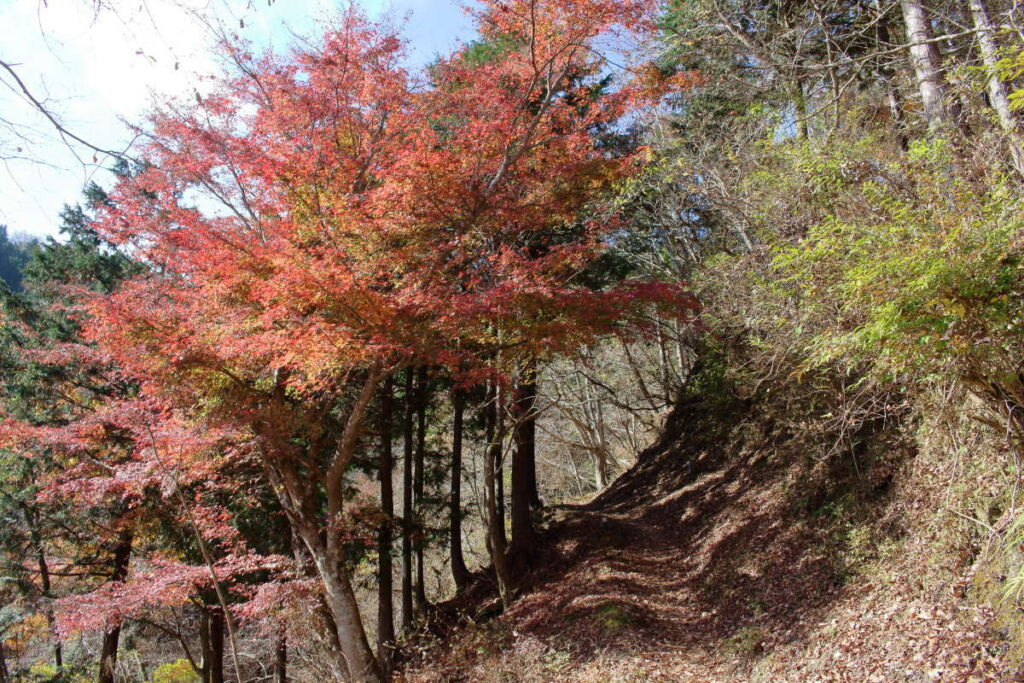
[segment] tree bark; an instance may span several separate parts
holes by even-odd
[[[312,616],[317,634],[321,636],[323,645],[329,654],[328,665],[335,681],[347,681],[349,677],[348,665],[342,648],[334,618],[324,596],[320,594],[312,611]],[[292,537],[291,544],[293,556],[303,575],[312,579],[319,579],[317,566],[300,531],[304,519],[312,519],[314,512],[310,510],[297,510],[287,505],[292,501],[287,495],[278,495],[288,513]],[[282,477],[275,476],[273,470],[268,470],[269,478],[279,492],[286,488]],[[283,468],[282,474],[292,475],[291,468]]]
[[[200,631],[201,651],[202,655],[201,676],[203,683],[224,683],[224,664],[225,618],[219,605],[211,605],[204,608],[201,616]]]
[[[599,492],[607,488],[609,482],[607,456],[603,450],[599,449],[595,452],[594,463],[594,469],[595,489]]]
[[[999,57],[999,50],[988,7],[984,0],[969,0],[969,8],[973,23],[978,32],[978,45],[984,66],[990,103],[996,114],[1001,127],[1009,135],[1008,145],[1013,165],[1018,174],[1024,175],[1024,153],[1019,136],[1018,120],[1010,106],[1009,90],[1006,84],[1000,77],[998,65]]]
[[[515,413],[514,444],[511,484],[511,541],[509,545],[509,560],[515,574],[519,574],[528,567],[535,551],[536,536],[532,521],[531,511],[539,501],[536,488],[535,451],[535,426],[534,411],[536,395],[536,379],[534,370],[531,366],[525,373],[515,392],[513,408]]]
[[[413,418],[415,409],[414,398],[414,369],[407,368],[405,380],[405,409],[403,421],[403,502],[402,549],[402,601],[401,606],[403,630],[409,632],[413,625],[413,589],[412,548],[413,517],[412,513],[413,503]]]
[[[316,559],[326,589],[327,601],[338,629],[338,637],[348,665],[350,680],[354,683],[378,683],[384,680],[366,635],[348,571],[341,557],[331,553],[326,558]]]
[[[505,507],[504,498],[503,461],[501,443],[503,438],[497,440],[498,445],[492,469],[491,479],[495,489],[494,493],[496,513],[498,523],[496,531],[500,534],[502,547],[507,547],[507,540],[505,532]],[[485,432],[485,460],[489,456],[496,437],[496,431],[498,427],[500,407],[498,403],[499,397],[496,385],[492,383],[488,386],[485,398],[484,418]],[[490,533],[485,533],[485,540],[488,552],[492,552]],[[487,530],[489,521],[485,509],[484,520],[485,531]]]
[[[458,591],[462,591],[468,584],[471,578],[462,552],[462,510],[461,501],[463,429],[465,400],[464,393],[456,387],[452,392],[453,412],[453,433],[450,481],[450,510],[449,518],[451,567],[453,579]]]
[[[390,670],[391,657],[394,647],[395,637],[393,599],[392,533],[394,513],[393,486],[393,462],[391,425],[393,418],[393,381],[389,378],[385,382],[382,395],[380,424],[381,444],[381,461],[379,471],[379,477],[381,496],[381,506],[383,518],[378,530],[378,590],[377,645],[378,657],[382,671],[387,675]]]
[[[901,0],[901,7],[906,28],[907,37],[910,43],[909,49],[911,60],[922,101],[924,117],[931,130],[947,127],[953,122],[954,118],[947,101],[946,85],[941,60],[941,54],[937,44],[931,41],[932,35],[929,14],[921,0]]]
[[[424,487],[426,411],[429,400],[427,370],[425,366],[420,366],[417,375],[417,400],[416,404],[417,420],[414,478],[414,486],[413,517],[415,521],[416,542],[414,544],[416,574],[414,578],[414,598],[416,611],[422,613],[428,604],[425,592],[425,573],[424,556],[426,541],[423,507]]]
[[[524,457],[525,475],[530,507],[540,509],[543,505],[539,493],[536,463],[536,412],[537,390],[537,369],[534,361],[528,368],[523,388],[522,401],[522,421],[519,426],[519,432],[516,442],[524,447]]]
[[[107,629],[103,636],[99,664],[98,683],[114,683],[117,658],[121,628],[121,622]],[[113,568],[110,578],[110,582],[124,582],[128,574],[132,548],[133,538],[131,531],[126,529],[119,533],[117,544],[114,549]]]
[[[287,683],[287,638],[286,631],[282,628],[281,632],[278,634],[276,646],[274,675],[275,683]]]
[[[513,597],[513,581],[507,558],[508,550],[503,526],[499,526],[496,480],[496,464],[499,460],[504,439],[504,422],[501,404],[503,400],[501,389],[497,387],[491,407],[493,418],[487,422],[487,448],[484,458],[484,500],[488,545],[498,587],[500,599],[504,607],[508,607]]]
[[[506,506],[505,483],[504,473],[505,469],[505,461],[503,450],[499,447],[496,456],[495,470],[496,498],[497,513],[500,533],[505,544],[507,547],[506,528]]]

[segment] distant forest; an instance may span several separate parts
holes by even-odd
[[[28,261],[36,241],[32,239],[19,236],[12,237],[7,226],[0,224],[0,277],[9,288],[14,291],[20,291],[22,280],[22,269]]]

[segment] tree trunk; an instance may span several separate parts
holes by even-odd
[[[491,409],[493,417],[488,423],[487,449],[484,458],[484,502],[487,532],[488,548],[494,569],[500,598],[504,607],[509,607],[513,594],[513,582],[506,555],[508,550],[503,526],[499,526],[496,481],[496,464],[499,460],[504,439],[504,427],[503,412],[501,408],[502,393],[499,387],[495,393]]]
[[[403,498],[402,553],[402,602],[401,606],[403,631],[409,632],[413,625],[413,572],[412,567],[413,499],[413,417],[415,409],[413,394],[414,390],[414,370],[410,368],[406,370],[405,385],[405,409],[403,421]]]
[[[36,560],[40,577],[40,584],[45,605],[45,613],[48,629],[53,639],[53,654],[56,671],[60,674],[63,668],[62,642],[56,628],[55,616],[49,602],[52,597],[52,585],[48,562],[47,562],[41,534],[35,511],[26,504],[22,503],[22,510],[30,535],[31,542],[36,555]]]
[[[535,462],[535,428],[534,411],[536,395],[535,371],[531,368],[526,371],[515,393],[513,406],[515,414],[514,444],[511,485],[511,541],[509,545],[509,557],[514,573],[519,574],[530,564],[536,545],[536,536],[532,521],[531,511],[537,501]]]
[[[203,683],[224,683],[224,657],[225,617],[219,605],[212,605],[204,608],[201,616],[200,631],[201,650],[202,656],[201,675]]]
[[[503,446],[503,436],[497,440],[497,449],[495,453],[495,464],[496,502],[499,525],[499,532],[501,536],[503,546],[507,549],[506,522],[506,501],[504,472],[505,468],[505,456]],[[503,406],[497,402],[501,396],[495,387],[492,399],[493,399],[491,415],[493,429],[498,429],[499,423],[504,430]]]
[[[346,680],[348,676],[348,670],[337,634],[337,629],[330,610],[321,595],[311,613],[315,631],[322,639],[322,643],[330,655],[327,663],[336,681]],[[300,537],[296,526],[292,524],[291,529],[292,536],[291,543],[293,556],[297,566],[301,568],[301,575],[314,579],[318,578],[316,565],[311,556],[307,547]]]
[[[660,377],[663,399],[666,404],[671,404],[673,392],[671,387],[672,383],[673,370],[668,351],[667,342],[664,325],[659,316],[655,315],[656,328],[656,339],[659,350],[659,357]]]
[[[973,23],[978,32],[978,44],[985,70],[990,104],[995,111],[1001,127],[1009,136],[1009,149],[1014,168],[1019,174],[1024,175],[1024,154],[1019,137],[1018,122],[1010,106],[1009,90],[1000,77],[998,65],[999,51],[988,8],[984,0],[969,0],[969,7]]]
[[[341,659],[333,668],[348,674],[343,680],[359,683],[378,683],[384,680],[376,658],[369,644],[344,557],[344,546],[337,527],[329,524],[326,534],[327,538],[326,547],[315,518],[296,517],[297,531],[309,552],[324,589],[324,599],[336,630],[336,638],[341,650]],[[334,519],[340,515],[330,515]]]
[[[349,680],[359,683],[374,683],[383,680],[376,656],[370,647],[351,581],[346,558],[348,530],[344,526],[345,476],[355,456],[363,430],[363,421],[385,375],[378,366],[368,369],[359,393],[348,413],[342,432],[332,447],[333,453],[322,476],[314,479],[301,475],[291,458],[283,458],[275,461],[283,493],[284,505],[292,525],[308,550],[320,577],[325,599],[337,630],[337,639],[349,673]],[[319,502],[321,489],[326,500],[326,511]]]
[[[275,683],[287,683],[287,638],[286,631],[282,628],[281,632],[278,634],[276,646],[274,676]]]
[[[539,492],[536,463],[536,410],[537,388],[537,373],[535,364],[530,364],[523,387],[522,402],[522,420],[517,438],[517,444],[521,444],[524,449],[523,463],[525,468],[525,472],[527,491],[531,508],[539,508],[543,507]]]
[[[505,459],[502,450],[500,446],[496,454],[495,473],[494,473],[496,488],[496,501],[499,530],[505,545],[507,546],[506,531],[506,503],[504,471]]]
[[[896,85],[894,76],[883,76],[882,80],[886,95],[886,101],[889,108],[891,121],[899,140],[901,149],[905,152],[909,150],[909,139],[905,120],[904,107],[899,90]],[[873,19],[875,23],[875,40],[877,44],[886,45],[893,43],[889,24],[884,18],[888,8],[882,9],[881,0],[872,0],[872,5],[875,11]]]
[[[114,683],[117,658],[121,628],[121,623],[119,622],[105,631],[102,642],[99,664],[98,683]],[[117,545],[114,550],[113,565],[113,570],[110,577],[110,582],[123,582],[127,579],[132,548],[133,537],[130,530],[123,530],[119,533]]]
[[[497,533],[500,534],[501,546],[507,548],[507,540],[505,532],[505,513],[502,444],[503,437],[496,442],[496,429],[498,428],[500,407],[498,403],[499,396],[496,385],[492,383],[488,386],[485,398],[484,420],[485,430],[485,460],[490,454],[494,444],[497,443],[497,449],[494,456],[495,460],[492,467],[491,481],[495,487],[494,495],[497,520]],[[485,541],[488,552],[492,552],[490,533],[485,533]],[[485,530],[488,529],[488,519],[485,509],[484,522]]]
[[[328,602],[338,630],[338,637],[349,668],[350,680],[354,683],[378,683],[384,680],[365,633],[361,616],[348,572],[342,559],[335,553],[329,553],[329,557],[315,558],[325,586]]]
[[[609,477],[608,460],[608,451],[605,435],[602,406],[599,397],[593,389],[591,381],[577,373],[576,378],[578,395],[583,399],[579,401],[583,416],[582,420],[573,422],[581,442],[591,454],[594,465],[594,486],[597,491],[601,491],[607,486]]]
[[[2,638],[0,638],[0,683],[7,683],[9,679],[9,675],[4,648],[4,643]]]
[[[454,582],[458,591],[462,591],[469,583],[470,574],[465,562],[462,549],[462,510],[461,501],[463,429],[465,397],[461,389],[455,388],[452,393],[453,409],[453,431],[450,491],[450,516],[449,514],[451,568]]]
[[[424,554],[426,542],[425,527],[423,515],[426,412],[428,401],[428,383],[426,366],[420,366],[417,379],[417,424],[415,458],[413,516],[416,528],[415,558],[416,574],[414,578],[414,595],[416,611],[422,613],[428,603],[425,592],[425,579]]]
[[[910,56],[922,102],[924,117],[931,130],[947,127],[952,123],[954,118],[947,102],[946,87],[941,61],[941,55],[937,43],[931,42],[932,34],[929,15],[921,0],[900,0],[909,45]]]
[[[337,627],[334,621],[333,615],[323,596],[320,596],[315,605],[312,616],[317,629],[317,633],[322,637],[322,642],[328,652],[329,659],[327,663],[336,681],[347,681],[349,676],[348,667],[339,639]],[[310,559],[312,565],[316,574],[315,563]]]
[[[379,368],[372,368],[368,372],[358,397],[351,408],[324,479],[327,508],[326,528],[324,532],[325,548],[321,544],[321,530],[314,526],[304,525],[306,546],[310,548],[322,578],[326,595],[338,632],[338,639],[348,664],[350,679],[356,683],[375,683],[383,679],[377,659],[370,646],[352,585],[346,559],[346,530],[343,526],[345,485],[344,477],[355,456],[362,430],[363,420],[384,376]]]
[[[383,519],[378,530],[378,590],[377,645],[378,657],[382,671],[386,674],[390,671],[390,663],[395,640],[393,601],[392,527],[394,515],[393,486],[393,461],[391,425],[393,418],[393,381],[388,377],[384,385],[381,403],[380,433],[381,437],[381,457],[379,476]]]

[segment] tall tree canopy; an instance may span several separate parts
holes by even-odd
[[[468,385],[489,378],[500,384],[537,359],[572,353],[602,334],[643,332],[651,305],[675,314],[693,304],[676,286],[637,282],[596,289],[586,271],[602,254],[618,223],[595,205],[600,197],[639,167],[642,154],[610,152],[594,133],[612,128],[660,98],[658,83],[624,78],[609,85],[609,62],[600,55],[650,19],[652,1],[483,2],[475,15],[481,36],[503,47],[483,61],[455,54],[432,67],[429,83],[403,68],[404,43],[393,31],[350,9],[320,42],[285,56],[253,55],[241,44],[223,46],[234,67],[213,92],[193,103],[168,103],[153,112],[143,170],[120,181],[103,207],[95,229],[151,266],[109,295],[91,297],[86,333],[101,355],[138,383],[140,401],[166,425],[146,440],[138,400],[118,409],[136,434],[138,458],[185,470],[182,481],[211,480],[215,468],[253,461],[274,490],[323,587],[325,603],[337,637],[333,668],[354,680],[377,680],[381,674],[365,634],[346,564],[349,542],[346,473],[362,447],[366,414],[381,381],[408,365],[446,367]]]

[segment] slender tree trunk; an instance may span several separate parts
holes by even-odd
[[[604,429],[603,411],[599,397],[593,389],[590,380],[577,375],[578,392],[582,395],[581,407],[585,421],[585,425],[575,425],[581,440],[593,454],[595,473],[594,479],[596,490],[601,491],[607,486],[609,477],[608,462],[608,452]]]
[[[428,604],[425,592],[425,578],[424,555],[426,542],[424,512],[424,486],[426,411],[428,402],[428,384],[426,366],[420,366],[417,379],[417,426],[415,455],[413,516],[416,526],[415,560],[416,572],[414,580],[414,595],[416,611],[422,613]]]
[[[886,101],[890,111],[891,120],[899,139],[901,149],[905,152],[909,150],[909,141],[904,111],[904,105],[899,90],[896,85],[894,76],[884,77],[884,86],[886,94]],[[881,45],[888,45],[893,43],[889,23],[883,19],[887,10],[882,7],[881,0],[872,0],[873,5],[876,15],[874,19],[875,25],[875,41]]]
[[[462,549],[462,516],[461,495],[462,473],[463,430],[465,399],[464,393],[456,387],[452,392],[453,412],[453,428],[452,455],[450,479],[450,512],[449,517],[451,568],[454,582],[459,592],[469,584],[470,574],[465,562]]]
[[[393,595],[392,531],[394,514],[393,485],[393,460],[391,427],[393,418],[393,384],[390,377],[384,383],[381,404],[380,433],[381,437],[381,459],[379,473],[381,504],[383,519],[378,530],[378,600],[377,623],[377,650],[381,668],[386,676],[390,671],[395,639]]]
[[[609,481],[608,470],[607,455],[603,449],[598,448],[595,454],[594,463],[595,483],[597,492],[603,491],[608,485]]]
[[[1009,137],[1008,144],[1014,168],[1020,174],[1024,175],[1024,153],[1019,136],[1018,120],[1010,106],[1009,89],[1000,77],[998,65],[999,51],[986,0],[969,0],[969,7],[973,23],[978,32],[978,45],[985,68],[989,100],[997,115],[1000,125]]]
[[[536,547],[536,535],[533,525],[531,511],[537,498],[535,467],[535,423],[533,416],[536,394],[535,373],[529,368],[518,386],[514,398],[515,423],[514,428],[514,445],[512,465],[511,516],[511,540],[509,546],[509,560],[516,574],[523,572],[531,562]]]
[[[36,561],[40,577],[40,584],[43,598],[46,602],[44,610],[48,628],[53,640],[53,652],[55,667],[59,675],[63,669],[63,659],[62,642],[56,628],[55,616],[49,602],[52,598],[52,589],[51,576],[35,511],[26,504],[22,504],[22,510],[30,535],[33,548],[36,554]]]
[[[287,683],[287,637],[286,632],[283,628],[277,637],[275,656],[274,679],[276,683]]]
[[[492,405],[493,418],[488,425],[488,442],[484,460],[484,501],[488,546],[503,607],[508,607],[513,596],[513,581],[506,555],[508,550],[503,526],[499,526],[496,481],[496,464],[499,460],[504,439],[504,422],[501,404],[503,399],[501,389],[496,388]]]
[[[524,449],[523,461],[525,468],[527,491],[531,508],[539,508],[543,507],[539,492],[536,462],[536,410],[537,388],[537,371],[535,361],[528,368],[523,388],[522,401],[522,420],[517,438],[517,444],[521,444]]]
[[[506,530],[506,511],[505,478],[504,474],[505,470],[505,460],[503,452],[500,447],[496,453],[495,474],[494,472],[496,487],[496,502],[500,533],[507,547]]]
[[[103,637],[100,656],[98,679],[99,683],[114,683],[121,626],[120,622],[106,630]],[[111,582],[124,582],[127,577],[131,555],[133,538],[130,530],[122,530],[119,534],[117,544],[114,551],[113,568],[110,578]]]
[[[932,41],[932,31],[928,12],[921,0],[900,0],[908,40],[910,44],[909,51],[918,87],[922,100],[924,117],[931,130],[947,127],[953,122],[954,117],[947,100],[946,87],[941,60],[941,55],[938,45]]]
[[[202,658],[201,673],[203,683],[224,683],[224,654],[225,630],[224,615],[219,605],[211,605],[204,608],[201,615],[200,632],[200,638]]]
[[[0,636],[0,683],[8,683],[9,675],[4,649],[3,638]]]
[[[507,547],[507,540],[505,532],[505,513],[503,467],[503,461],[501,443],[502,439],[497,439],[498,446],[494,456],[495,460],[492,467],[492,482],[495,487],[494,495],[497,520],[497,531],[500,535],[502,547]],[[499,422],[499,417],[500,408],[498,404],[499,395],[495,384],[491,383],[488,386],[485,398],[484,423],[485,427],[485,459],[489,456],[496,438],[496,432]],[[493,552],[490,533],[485,533],[485,542],[489,553]],[[488,518],[485,510],[484,521],[485,530],[488,529]]]
[[[656,339],[659,350],[659,364],[661,385],[663,398],[666,403],[670,403],[672,391],[670,387],[672,370],[667,347],[666,338],[660,317],[655,316],[656,326]]]
[[[402,601],[401,605],[403,629],[407,632],[411,630],[413,625],[413,573],[412,564],[413,502],[413,418],[415,410],[414,397],[414,369],[407,368],[405,380],[405,409],[403,421],[403,503],[402,564]]]

